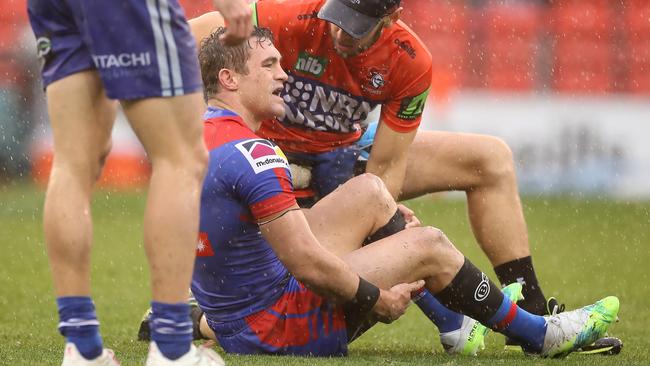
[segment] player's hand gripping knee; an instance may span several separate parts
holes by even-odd
[[[407,207],[401,204],[397,205],[399,211],[401,212],[404,217],[406,224],[405,228],[421,227],[421,223],[420,220],[416,217],[413,211]]]
[[[389,324],[404,314],[410,303],[411,297],[411,293],[418,290],[423,287],[425,283],[422,279],[411,283],[403,283],[395,285],[389,290],[381,290],[379,299],[372,310],[374,315],[380,322]]]
[[[227,45],[232,46],[237,45],[246,40],[250,35],[253,29],[251,15],[251,9],[245,0],[213,0],[216,9],[220,12],[224,19],[227,28],[225,33],[221,36],[221,40]]]

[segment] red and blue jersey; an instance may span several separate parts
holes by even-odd
[[[201,196],[200,233],[192,285],[192,291],[206,313],[216,320],[225,321],[242,318],[266,308],[277,300],[287,282],[288,272],[263,237],[257,224],[257,220],[277,213],[295,205],[290,175],[290,169],[284,155],[276,145],[255,135],[239,116],[227,110],[209,108],[205,115],[204,138],[209,151],[210,160]]]
[[[222,347],[229,353],[250,354],[266,353],[300,355],[338,356],[347,354],[347,333],[343,310],[306,288],[290,275],[260,231],[258,221],[296,205],[291,181],[290,170],[286,157],[276,145],[255,135],[239,116],[228,110],[209,108],[204,116],[205,122],[204,138],[209,151],[210,161],[201,196],[200,232],[192,283],[193,294],[205,314],[209,325],[215,332]]]

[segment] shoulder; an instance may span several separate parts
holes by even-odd
[[[390,42],[396,52],[403,60],[403,66],[412,69],[426,70],[431,68],[432,64],[432,57],[428,49],[417,35],[404,23],[398,20],[392,27],[388,28],[390,38]]]
[[[242,140],[233,144],[233,149],[236,149],[241,157],[245,160],[247,164],[256,175],[266,171],[278,168],[285,169],[289,169],[289,164],[285,155],[277,145],[270,141],[262,138],[257,137]]]
[[[246,126],[243,125],[239,117],[226,116],[226,117],[207,118],[204,122],[204,138],[207,148],[211,151],[221,147],[229,143],[237,140],[258,138],[258,136]]]
[[[285,22],[284,26],[296,25],[318,19],[316,15],[326,0],[306,0],[302,1],[288,0],[260,0],[253,4],[257,22],[261,26],[270,26],[279,25],[278,22]]]

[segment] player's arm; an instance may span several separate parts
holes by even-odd
[[[377,129],[371,153],[367,163],[366,172],[374,174],[381,178],[389,191],[396,200],[398,199],[406,172],[408,150],[415,136],[417,129],[403,133],[395,131],[385,123],[380,122]]]
[[[327,250],[321,245],[313,234],[304,215],[297,205],[281,212],[259,220],[261,232],[285,266],[300,282],[320,295],[341,303],[347,303],[358,298],[360,292],[368,291],[367,284],[363,285],[358,275],[352,271],[343,260]],[[370,305],[372,311],[381,321],[390,322],[402,315],[410,303],[410,293],[423,285],[421,282],[412,284],[400,284],[389,290],[379,290],[379,296],[375,303]]]
[[[223,17],[220,13],[215,11],[206,13],[196,18],[194,18],[188,21],[191,31],[196,41],[197,45],[200,45],[202,40],[210,35],[217,28],[225,26],[225,21]]]
[[[251,9],[245,0],[213,0],[214,6],[221,14],[227,25],[226,33],[222,36],[222,40],[228,45],[236,45],[242,42],[248,38],[252,32]]]

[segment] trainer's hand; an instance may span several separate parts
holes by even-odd
[[[372,310],[373,314],[380,322],[389,324],[404,314],[410,303],[411,297],[411,292],[415,291],[423,287],[425,283],[422,279],[411,283],[402,283],[394,286],[389,290],[380,290],[380,297]]]
[[[232,46],[237,45],[248,39],[253,29],[251,17],[251,9],[245,0],[213,0],[214,6],[221,14],[225,20],[226,32],[221,36],[221,40],[227,45]]]
[[[407,207],[401,204],[398,204],[398,208],[405,218],[406,224],[405,228],[421,227],[421,223],[420,221],[415,215],[413,211]]]

